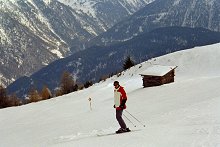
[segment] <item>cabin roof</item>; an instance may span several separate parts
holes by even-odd
[[[158,65],[154,65],[148,68],[144,71],[141,73],[140,74],[140,75],[145,76],[145,75],[150,76],[163,76],[172,70],[178,67],[176,66],[168,66]]]

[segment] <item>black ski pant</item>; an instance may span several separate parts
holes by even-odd
[[[127,128],[125,123],[122,117],[123,110],[116,110],[116,118],[121,128],[126,129]]]

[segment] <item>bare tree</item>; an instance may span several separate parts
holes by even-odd
[[[10,107],[13,106],[18,106],[22,105],[22,103],[20,99],[15,95],[17,94],[13,94],[8,97],[8,102]]]
[[[0,87],[0,108],[4,108],[7,107],[7,97],[6,90],[1,84]]]
[[[65,71],[66,72],[63,72],[61,79],[61,83],[60,87],[61,87],[62,94],[67,94],[74,91],[74,87],[75,83],[73,79],[73,78],[69,72]]]
[[[33,87],[32,86],[29,92],[29,96],[27,97],[29,97],[29,101],[32,102],[37,102],[41,100],[42,99],[39,94],[37,90]]]
[[[55,97],[62,96],[63,95],[61,89],[60,90],[59,88],[55,90],[55,95],[54,93]]]
[[[51,92],[47,86],[44,86],[41,92],[42,101],[43,100],[44,100],[52,98],[52,96]]]

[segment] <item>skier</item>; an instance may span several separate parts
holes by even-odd
[[[126,109],[126,105],[125,104],[127,100],[127,96],[125,91],[123,87],[121,86],[120,85],[118,81],[114,81],[114,84],[113,84],[115,88],[114,91],[114,107],[116,110],[116,118],[121,128],[117,131],[116,132],[116,133],[120,133],[129,132],[130,130],[126,125],[122,117],[123,110]]]

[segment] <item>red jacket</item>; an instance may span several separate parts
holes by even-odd
[[[122,100],[127,100],[127,96],[125,91],[123,87],[121,86],[120,86],[116,89],[115,87],[114,92],[114,104],[116,108],[116,110],[123,110],[121,109],[123,108],[119,107],[122,103]],[[126,109],[126,105],[125,104],[123,109]]]

